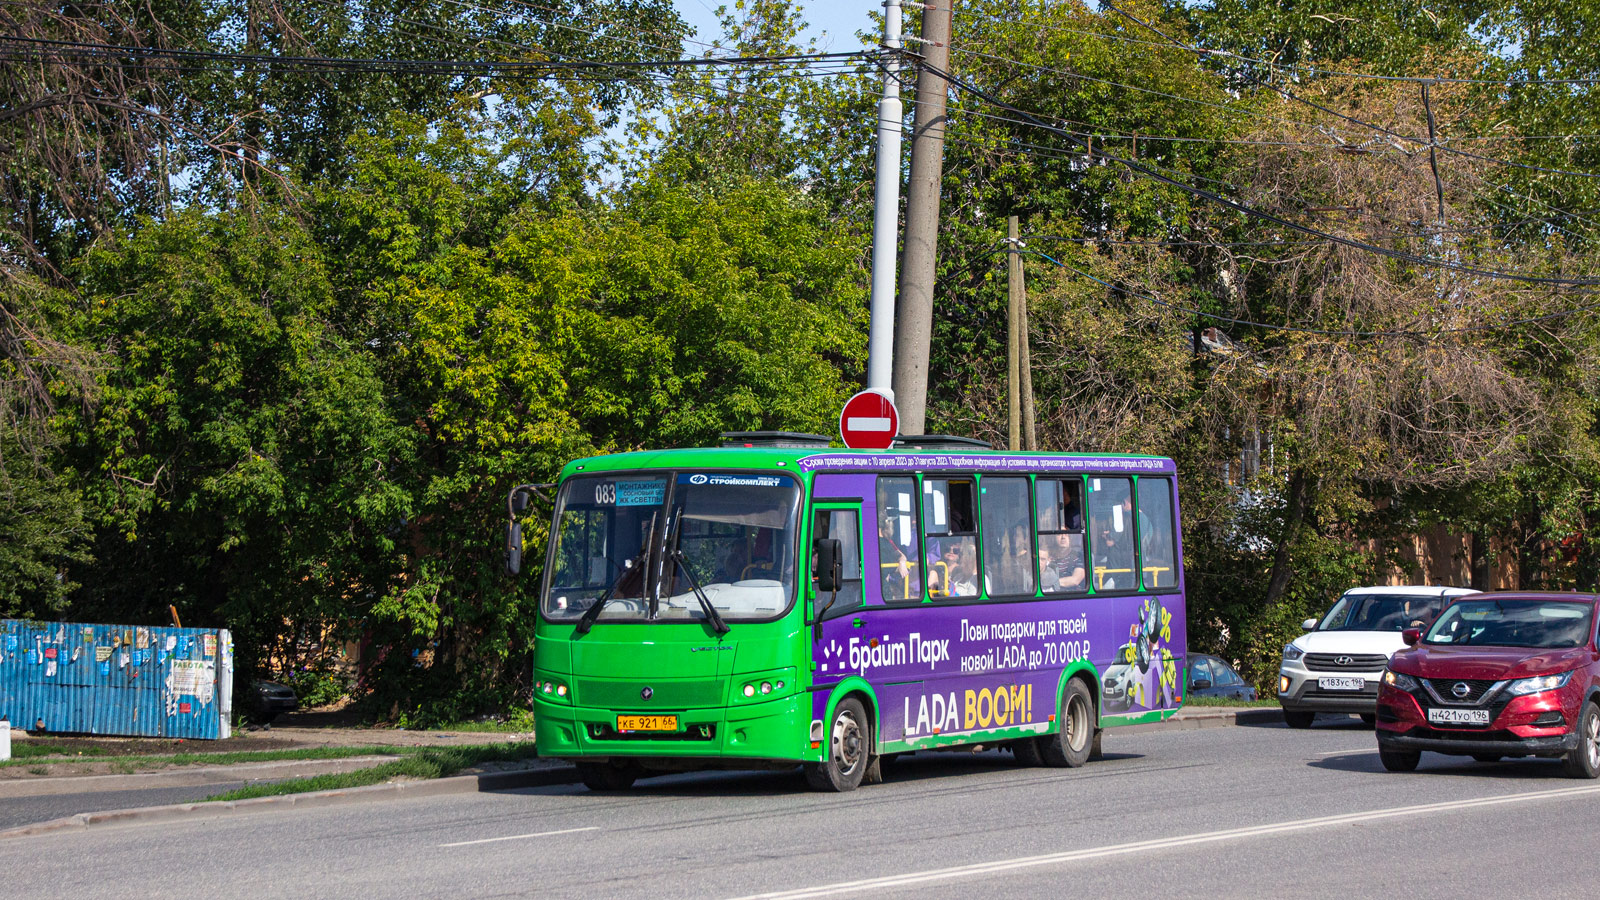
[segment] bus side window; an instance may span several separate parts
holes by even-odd
[[[1148,590],[1177,588],[1177,575],[1175,564],[1172,489],[1168,479],[1145,477],[1138,481],[1138,520],[1144,587]]]
[[[1137,590],[1138,584],[1135,561],[1132,483],[1130,479],[1097,477],[1090,480],[1089,504],[1089,540],[1091,551],[1092,577],[1097,591]]]
[[[977,541],[975,481],[969,477],[924,479],[923,514],[929,594],[934,597],[955,596],[977,596],[979,578]]]
[[[820,509],[815,511],[812,533],[814,538],[836,538],[841,542],[843,576],[842,583],[832,607],[832,612],[861,606],[863,595],[862,567],[859,535],[858,514],[856,510],[838,510]],[[826,604],[832,598],[832,594],[818,597],[819,604]]]
[[[1035,485],[1038,522],[1037,546],[1041,586],[1044,593],[1079,593],[1087,590],[1081,495],[1082,483],[1080,479],[1056,479],[1038,478]]]
[[[991,477],[982,478],[980,491],[986,591],[991,597],[1034,595],[1034,543],[1030,526],[1032,519],[1028,480],[1024,477]]]
[[[880,597],[887,602],[920,602],[922,598],[922,564],[917,516],[916,485],[913,477],[878,477],[876,492]]]

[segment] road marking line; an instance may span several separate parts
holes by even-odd
[[[790,890],[751,895],[739,900],[798,900],[839,895],[989,874],[1011,870],[1135,853],[1386,819],[1537,800],[1572,798],[1600,793],[1600,786],[1586,786],[1376,810],[1129,843],[1072,851],[1017,858]]]
[[[586,827],[498,837],[441,844],[437,846],[444,848],[456,847],[504,841],[560,835],[599,830],[598,826]]]
[[[1318,757],[1323,757],[1345,755],[1359,753],[1376,752],[1377,748],[1375,746],[1344,750],[1330,751],[1317,754]]]

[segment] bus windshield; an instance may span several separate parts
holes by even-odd
[[[570,478],[558,498],[552,567],[542,606],[547,619],[574,621],[610,590],[598,621],[697,621],[706,618],[696,586],[727,621],[762,621],[784,613],[794,595],[797,561],[797,516],[801,489],[794,479],[781,475],[696,472],[667,474],[621,473]]]
[[[1430,629],[1424,640],[1428,644],[1481,645],[1540,648],[1567,648],[1584,646],[1591,630],[1592,603],[1498,598],[1494,599],[1461,601],[1450,607]]]

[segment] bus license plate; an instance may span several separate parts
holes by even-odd
[[[1489,725],[1490,720],[1489,710],[1484,709],[1447,709],[1436,708],[1427,710],[1429,723],[1447,724]]]
[[[678,717],[674,715],[618,715],[616,725],[617,731],[622,732],[649,731],[676,731],[678,727]]]
[[[1360,691],[1365,689],[1365,679],[1361,677],[1320,677],[1318,681],[1318,687],[1323,690],[1352,691]]]

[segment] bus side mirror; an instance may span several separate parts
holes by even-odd
[[[814,541],[814,576],[818,594],[837,592],[842,584],[842,544],[839,539],[818,537]]]
[[[1408,628],[1403,630],[1402,635],[1403,642],[1408,646],[1414,646],[1420,641],[1421,633],[1420,629],[1414,628]]]
[[[511,496],[511,505],[514,512],[520,514],[526,510],[530,502],[530,497],[528,492],[520,489],[514,489]]]
[[[513,522],[508,524],[505,549],[505,564],[507,572],[512,575],[520,574],[523,548],[520,524]]]

